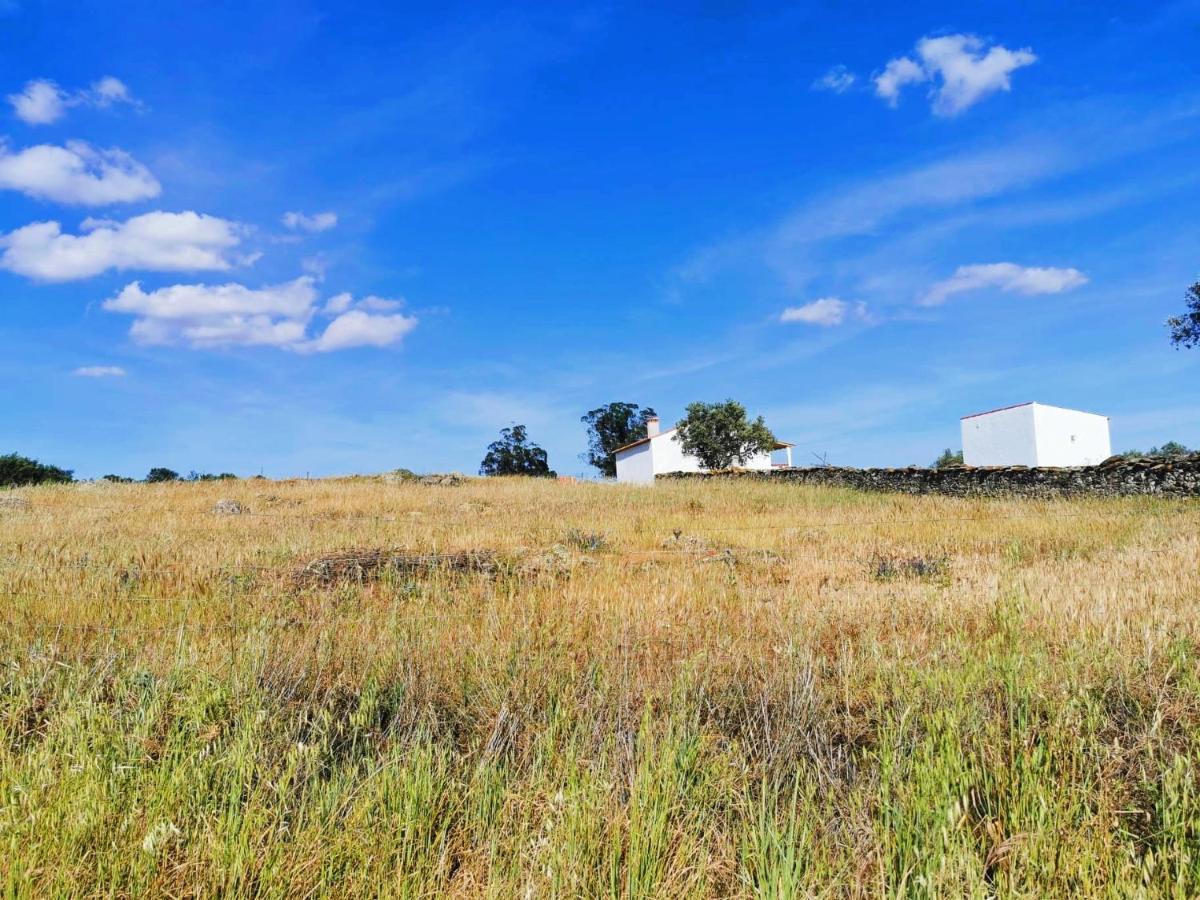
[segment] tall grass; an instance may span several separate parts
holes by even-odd
[[[0,871],[8,896],[753,896],[1194,896],[1200,893],[1200,648],[1197,644],[1199,516],[1187,502],[1140,500],[1011,501],[889,496],[764,484],[676,484],[647,489],[497,480],[452,488],[342,481],[27,489],[28,510],[0,510],[0,849]],[[301,583],[291,574],[312,557],[353,547],[495,552],[494,572],[422,571]],[[217,497],[235,496],[250,515],[213,516]]]

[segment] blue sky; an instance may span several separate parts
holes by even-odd
[[[1200,3],[914,4],[612,4],[596,6],[265,2],[254,4],[0,2],[0,384],[0,451],[17,450],[92,477],[111,472],[140,476],[151,466],[278,476],[410,469],[473,471],[500,427],[523,422],[560,472],[581,473],[582,413],[612,399],[651,405],[672,422],[690,400],[739,399],[806,457],[854,465],[927,463],[957,440],[961,414],[1031,400],[1109,414],[1117,448],[1178,440],[1200,446],[1200,353],[1171,350],[1163,324],[1200,272]]]

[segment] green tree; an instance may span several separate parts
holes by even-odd
[[[963,450],[953,451],[947,447],[940,456],[934,462],[933,467],[938,469],[964,465]]]
[[[504,475],[518,475],[540,477],[555,477],[556,473],[549,468],[546,451],[528,440],[525,425],[515,425],[510,428],[502,428],[500,439],[490,444],[480,467],[480,474],[489,476]]]
[[[150,470],[145,479],[146,483],[158,483],[171,482],[179,480],[179,474],[173,470],[163,467],[155,467]]]
[[[1187,311],[1182,315],[1169,318],[1166,323],[1171,332],[1170,338],[1172,343],[1177,347],[1189,348],[1200,345],[1200,282],[1196,282],[1185,292],[1185,303]]]
[[[622,402],[612,402],[587,412],[580,420],[588,427],[588,451],[580,456],[585,462],[594,467],[604,476],[612,478],[616,476],[616,465],[614,450],[647,437],[647,419],[655,417],[657,413],[651,408],[641,408],[637,404]]]
[[[0,486],[19,486],[46,483],[70,483],[73,479],[72,471],[41,463],[31,458],[12,453],[0,457]]]
[[[733,399],[720,403],[695,402],[688,405],[685,417],[676,424],[678,440],[685,452],[696,457],[704,469],[722,469],[744,464],[752,457],[763,452],[770,453],[778,442],[760,416],[751,422],[744,407]]]
[[[1168,441],[1160,447],[1152,447],[1147,451],[1132,449],[1118,455],[1127,458],[1154,457],[1176,457],[1189,455],[1194,452],[1178,441]]]

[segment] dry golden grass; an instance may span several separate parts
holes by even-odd
[[[759,483],[677,482],[646,488],[501,479],[444,487],[351,480],[71,486],[21,490],[29,509],[0,508],[0,591],[4,605],[3,870],[12,894],[439,895],[619,896],[1135,893],[1193,895],[1200,891],[1198,624],[1200,515],[1190,502],[1142,499],[1049,501],[909,497]],[[487,551],[496,565],[478,573],[437,567],[297,579],[305,563],[356,548],[422,556]],[[240,501],[244,515],[213,514],[218,497]]]

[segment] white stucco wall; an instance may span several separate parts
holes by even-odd
[[[1071,466],[1096,464],[1111,455],[1108,421],[1106,417],[1037,403],[1032,403],[968,417],[961,419],[962,446],[965,464],[979,466],[1012,465],[1041,466]]]
[[[961,420],[961,434],[964,463],[973,466],[1015,465],[1037,466],[1037,447],[1032,403],[1024,405],[966,417]]]
[[[676,432],[672,430],[661,434],[652,439],[651,444],[653,448],[654,470],[655,474],[660,474],[668,472],[696,472],[702,470],[699,461],[694,457],[684,454],[682,447],[676,437]]]
[[[685,454],[676,437],[676,432],[672,430],[657,435],[648,442],[618,453],[616,460],[618,482],[641,483],[652,483],[655,475],[671,472],[701,472],[700,463],[695,457]],[[755,469],[770,469],[772,465],[772,454],[763,453],[756,455],[745,463],[744,468]]]
[[[616,460],[617,480],[621,482],[636,483],[654,483],[654,469],[652,457],[652,443],[646,443],[617,454]]]
[[[1038,464],[1042,466],[1068,466],[1095,465],[1112,455],[1108,418],[1100,415],[1040,404],[1033,404],[1037,446]]]

